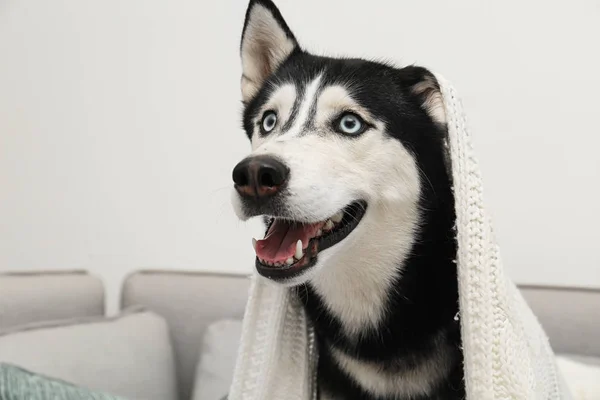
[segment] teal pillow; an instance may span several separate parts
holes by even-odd
[[[47,377],[33,373],[16,366],[10,364],[0,363],[0,400],[125,400],[124,398],[92,391],[82,388],[76,386],[60,380]]]

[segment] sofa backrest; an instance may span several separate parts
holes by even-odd
[[[592,289],[521,285],[520,288],[523,295],[547,333],[554,351],[563,354],[567,354],[600,357],[600,289]]]
[[[141,271],[128,277],[123,287],[122,306],[141,304],[162,315],[169,322],[176,356],[182,399],[188,399],[193,388],[194,370],[197,363],[203,335],[210,324],[221,319],[242,318],[249,287],[249,280],[247,276],[217,274],[196,272],[150,271]],[[537,286],[520,286],[521,291],[544,327],[556,352],[578,355],[600,356],[600,290],[594,290]]]
[[[89,317],[103,316],[105,311],[104,294],[104,287],[100,279],[83,271],[38,271],[40,272],[0,273],[0,331],[19,326],[42,321]]]

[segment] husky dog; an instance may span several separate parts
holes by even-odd
[[[465,395],[458,307],[454,202],[446,150],[446,119],[439,86],[434,75],[424,68],[413,66],[401,68],[361,59],[317,57],[302,49],[275,5],[269,0],[250,0],[241,39],[243,123],[253,151],[233,169],[233,206],[241,220],[263,215],[268,227],[264,239],[252,241],[256,252],[256,268],[259,274],[282,285],[293,286],[316,330],[319,352],[318,380],[319,398],[338,400],[463,399]]]

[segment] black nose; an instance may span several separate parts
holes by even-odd
[[[241,196],[248,197],[262,198],[274,195],[281,188],[288,178],[289,172],[289,168],[284,164],[271,156],[262,155],[264,156],[256,156],[247,158],[237,164],[233,171],[232,175],[236,190]]]

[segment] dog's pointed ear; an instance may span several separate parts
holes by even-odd
[[[241,83],[242,99],[246,103],[255,95],[269,75],[273,73],[281,64],[295,49],[299,48],[296,39],[284,20],[276,6],[269,0],[251,0],[247,9],[241,43],[242,78]]]
[[[422,67],[408,66],[400,70],[402,75],[404,84],[408,86],[411,92],[419,98],[424,109],[435,122],[444,126],[447,121],[443,99],[439,84],[434,75],[428,70]]]

